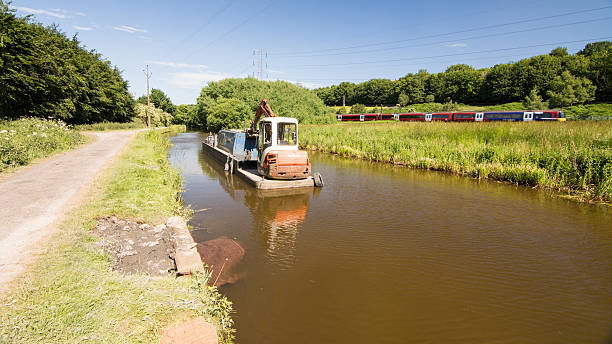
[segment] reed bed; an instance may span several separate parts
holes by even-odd
[[[445,171],[466,175],[481,179],[491,179],[555,190],[562,194],[583,200],[608,203],[612,201],[612,122],[578,121],[574,122],[488,123],[447,123],[439,122],[425,123],[403,122],[340,123],[329,125],[305,125],[301,127],[301,147],[348,156],[417,168]]]

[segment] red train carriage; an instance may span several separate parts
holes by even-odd
[[[370,121],[377,120],[379,115],[377,114],[341,114],[337,115],[337,120],[340,121]]]
[[[381,120],[395,120],[397,116],[397,114],[380,114],[378,119]]]
[[[453,121],[463,122],[467,121],[471,122],[478,121],[482,121],[484,116],[484,113],[480,112],[456,112],[454,113],[453,114]]]
[[[426,114],[424,113],[403,113],[399,114],[399,120],[402,121],[425,121],[426,119]]]
[[[433,113],[431,117],[431,121],[452,121],[453,119],[453,113],[449,112],[450,113]]]

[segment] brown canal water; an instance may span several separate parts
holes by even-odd
[[[236,239],[246,248],[246,254],[236,273],[242,277],[235,283],[220,288],[234,303],[238,343],[610,343],[612,332],[612,213],[604,208],[551,197],[540,191],[433,172],[413,170],[311,152],[312,168],[324,176],[326,186],[322,189],[267,193],[255,190],[235,176],[227,175],[219,164],[202,154],[198,133],[186,133],[175,136],[169,158],[173,165],[181,169],[185,180],[184,201],[198,211],[191,221],[195,240],[203,241],[225,236]]]

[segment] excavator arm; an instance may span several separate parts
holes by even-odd
[[[264,115],[264,117],[276,117],[276,116],[273,112],[269,104],[267,99],[263,99],[258,106],[253,122],[251,123],[250,130],[252,133],[256,131],[256,127],[258,122],[262,115]]]

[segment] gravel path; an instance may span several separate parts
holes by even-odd
[[[137,130],[93,133],[96,138],[93,142],[77,149],[61,154],[20,170],[0,181],[0,290],[6,290],[10,281],[24,270],[38,251],[41,239],[54,232],[64,215],[82,199],[84,192],[79,192],[91,183],[94,179],[123,148]]]

